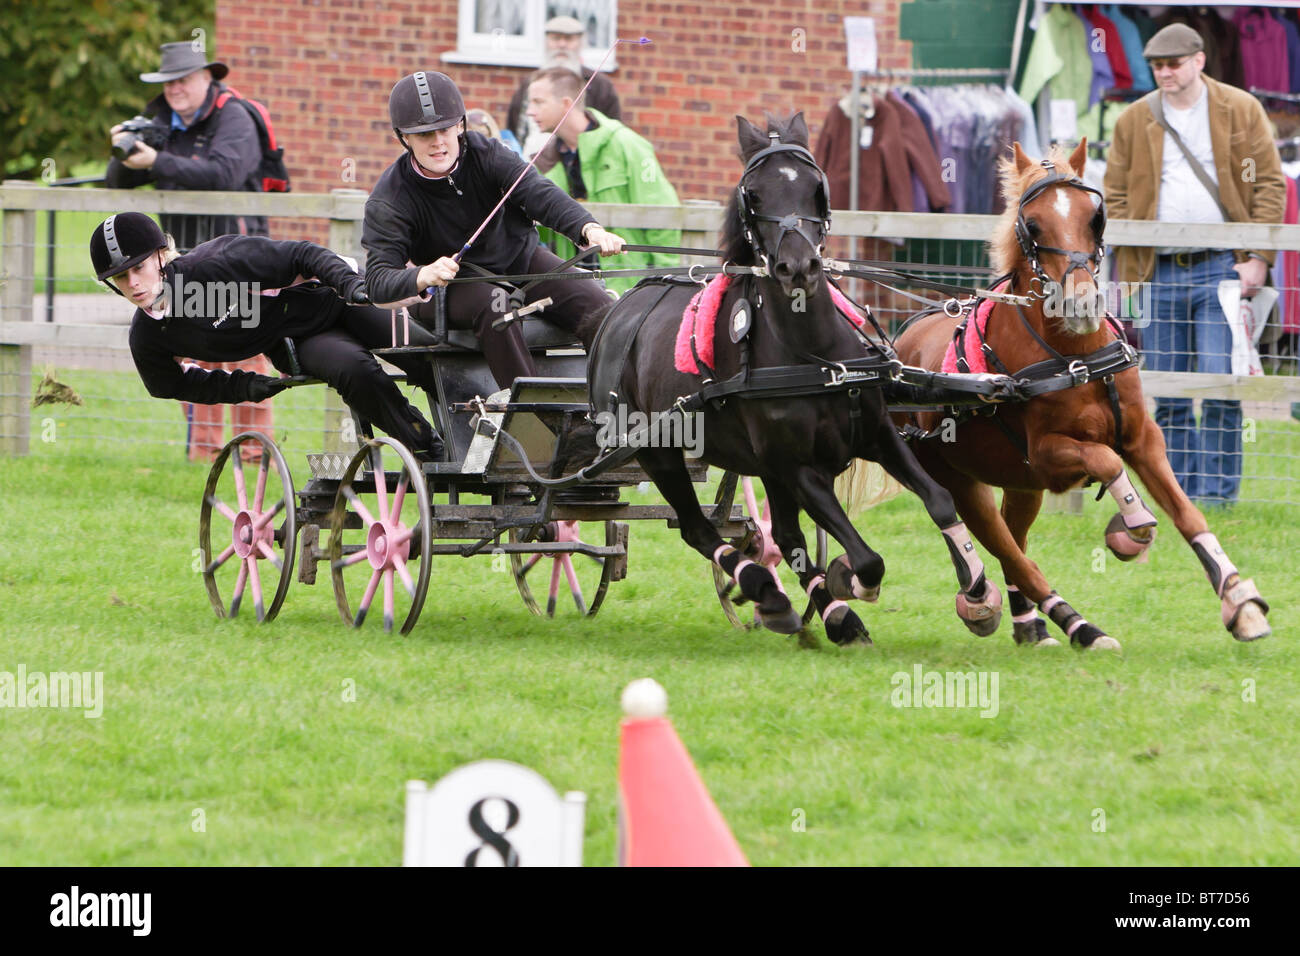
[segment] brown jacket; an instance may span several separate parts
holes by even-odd
[[[1282,222],[1287,189],[1270,123],[1264,109],[1251,94],[1201,74],[1208,89],[1209,122],[1220,198],[1233,222]],[[1165,134],[1143,101],[1130,105],[1120,116],[1115,127],[1104,180],[1108,216],[1113,219],[1156,220]],[[1155,251],[1153,247],[1119,247],[1116,252],[1118,280],[1129,282],[1147,281],[1154,273]],[[1272,264],[1273,251],[1252,251]],[[1237,250],[1238,261],[1243,261],[1251,251]]]
[[[871,146],[859,152],[859,210],[913,212],[912,173],[916,173],[924,186],[931,204],[936,208],[947,207],[950,198],[938,161],[918,118],[915,125],[924,139],[925,150],[914,133],[910,136],[904,126],[905,110],[875,95],[873,116],[865,125],[873,129]],[[814,149],[814,157],[827,176],[830,188],[829,201],[833,209],[848,209],[850,197],[850,155],[851,121],[845,107],[838,103],[831,107]]]

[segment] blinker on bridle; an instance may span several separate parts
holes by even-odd
[[[825,239],[830,230],[829,188],[827,178],[807,149],[799,145],[779,143],[779,133],[769,132],[771,145],[760,150],[748,160],[737,189],[738,210],[745,230],[745,237],[770,274],[769,255],[765,250],[757,230],[757,222],[776,222],[781,230],[773,251],[773,256],[788,233],[795,232],[804,238],[814,250],[817,258],[821,258]],[[793,154],[792,158],[812,167],[820,179],[817,196],[818,217],[801,216],[793,213],[783,216],[760,215],[752,210],[744,180],[759,166],[771,156],[783,153]],[[816,223],[818,232],[815,240],[804,231],[803,222]]]
[[[1045,159],[1039,164],[1049,171],[1049,175],[1031,185],[1020,198],[1014,230],[1014,235],[1036,278],[1045,289],[1046,285],[1055,281],[1044,272],[1039,257],[1040,253],[1058,254],[1066,258],[1067,266],[1064,276],[1078,269],[1087,270],[1094,280],[1098,280],[1101,264],[1105,254],[1105,248],[1103,239],[1106,217],[1104,196],[1099,190],[1085,183],[1077,177],[1060,175],[1050,160]],[[1039,245],[1031,236],[1024,214],[1025,206],[1050,187],[1059,184],[1098,196],[1097,211],[1100,215],[1100,224],[1096,230],[1096,243],[1092,252],[1067,250]]]

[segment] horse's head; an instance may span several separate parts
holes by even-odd
[[[739,144],[745,166],[724,229],[724,246],[729,259],[743,265],[761,261],[788,297],[800,290],[809,295],[819,292],[823,279],[821,254],[830,226],[829,193],[825,177],[808,148],[808,129],[801,112],[784,122],[768,117],[767,134],[737,115]]]
[[[991,244],[991,257],[998,272],[1015,272],[1018,287],[1043,298],[1045,319],[1060,321],[1066,331],[1079,336],[1097,332],[1105,313],[1105,298],[1099,287],[1098,273],[1104,252],[1105,205],[1101,193],[1081,180],[1087,153],[1085,139],[1068,158],[1056,147],[1042,163],[1029,159],[1016,142],[1012,157],[1001,160],[1000,169],[1007,209]]]

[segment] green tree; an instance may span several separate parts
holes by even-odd
[[[161,86],[141,83],[139,73],[157,70],[160,43],[202,38],[210,56],[215,56],[215,0],[176,0],[164,5],[152,0],[0,0],[0,165],[6,178],[35,178],[48,171],[61,178],[76,165],[109,157],[108,128],[142,111],[145,103],[161,92]]]

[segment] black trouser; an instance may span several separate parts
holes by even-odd
[[[447,287],[447,321],[450,328],[472,330],[478,339],[490,369],[499,387],[508,388],[517,377],[535,375],[535,368],[518,322],[512,323],[501,331],[493,331],[491,323],[512,308],[501,286],[487,281],[454,284]],[[550,296],[554,302],[539,315],[567,332],[576,333],[583,321],[597,311],[607,309],[612,302],[597,280],[554,279],[537,283],[528,290],[524,305]],[[555,271],[563,261],[548,249],[539,246],[524,271],[535,274]],[[434,304],[430,302],[414,306],[409,313],[429,327],[434,326]],[[461,269],[459,276],[466,277],[475,274],[471,269]],[[569,272],[581,271],[570,267]]]
[[[328,307],[337,309],[337,318],[326,331],[298,339],[294,343],[302,372],[323,380],[338,391],[346,403],[364,418],[401,442],[414,452],[427,451],[431,445],[435,431],[418,409],[411,405],[368,349],[393,346],[390,311],[364,306],[346,306],[338,299]],[[436,394],[432,366],[426,356],[402,355],[385,358],[407,373],[409,380],[431,395]],[[286,347],[282,343],[267,353],[279,371],[293,373]],[[431,334],[411,323],[409,345],[432,345],[434,340]]]

